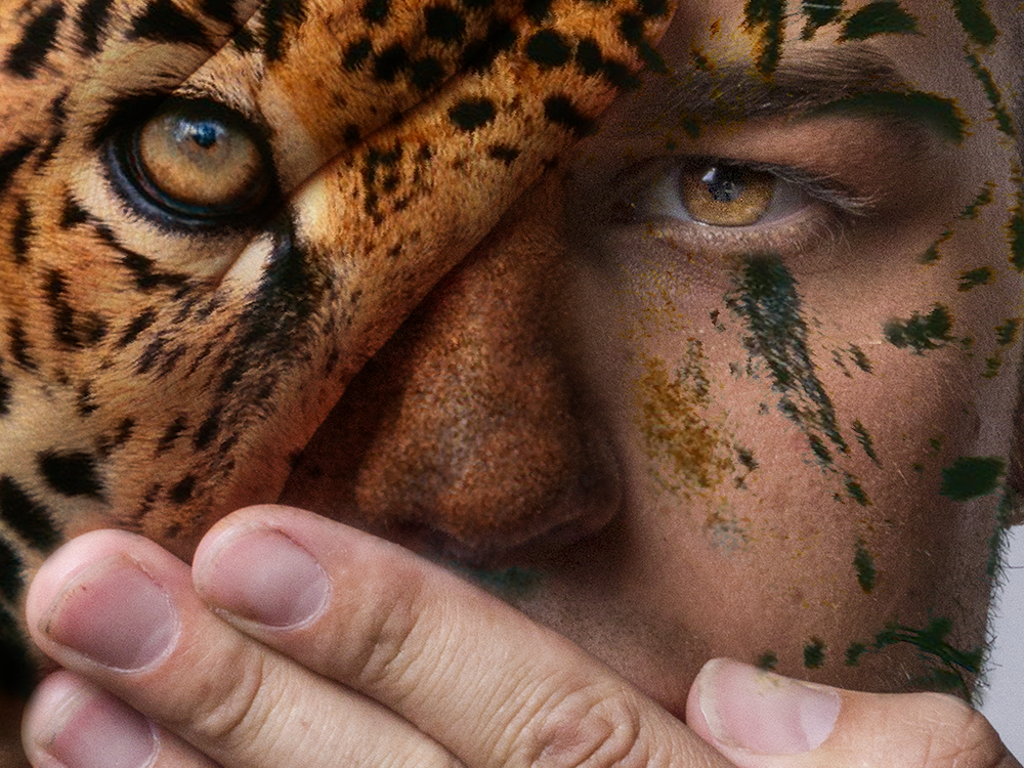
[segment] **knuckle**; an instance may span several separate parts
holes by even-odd
[[[204,743],[217,744],[229,749],[242,745],[252,745],[264,728],[270,714],[265,703],[277,697],[268,688],[266,669],[262,655],[239,650],[230,660],[219,660],[217,667],[230,670],[230,674],[214,674],[203,679],[192,692],[190,705],[181,709],[181,732],[190,734]]]
[[[533,735],[526,740],[521,763],[536,768],[631,768],[650,765],[651,747],[636,702],[622,695],[621,691],[609,691],[592,687],[578,690],[538,713],[532,726]]]
[[[419,658],[426,641],[418,635],[423,631],[421,624],[423,591],[422,578],[413,571],[390,581],[391,588],[377,588],[371,598],[363,601],[352,627],[355,633],[351,646],[356,650],[350,677],[356,687],[365,690],[396,689]]]

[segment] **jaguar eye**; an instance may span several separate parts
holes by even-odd
[[[731,227],[750,226],[762,220],[770,210],[780,180],[772,174],[738,166],[713,164],[684,169],[680,174],[679,185],[680,201],[697,222],[713,226]]]
[[[172,223],[203,225],[225,223],[259,209],[268,199],[272,186],[270,164],[263,140],[256,128],[238,114],[212,102],[170,100],[115,144],[115,162],[119,185],[128,198],[139,207]]]

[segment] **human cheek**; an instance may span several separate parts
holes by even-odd
[[[968,500],[943,485],[965,466],[996,467],[1005,459],[1008,436],[999,417],[1012,406],[1013,347],[1006,321],[1020,314],[1017,276],[1005,268],[1005,243],[999,239],[998,204],[992,204],[993,217],[955,221],[956,235],[943,240],[941,266],[920,261],[947,216],[928,214],[918,233],[905,221],[901,239],[877,239],[877,253],[859,254],[872,268],[851,267],[848,274],[796,278],[782,261],[760,258],[737,259],[729,268],[725,290],[692,277],[685,265],[636,271],[615,288],[591,289],[607,309],[604,330],[591,329],[603,342],[601,382],[626,459],[630,514],[669,533],[689,565],[692,602],[707,601],[699,631],[716,647],[747,658],[776,658],[809,674],[852,674],[844,661],[845,652],[874,644],[891,619],[922,633],[934,617],[958,616],[958,630],[979,637],[978,613],[961,619],[960,599],[982,607],[987,599],[986,549],[994,526],[997,478]],[[961,290],[964,273],[989,265],[1000,276],[998,283]],[[1003,353],[1009,367],[992,374],[988,359]],[[737,626],[758,626],[757,639],[737,638]],[[910,633],[904,651],[920,636]]]

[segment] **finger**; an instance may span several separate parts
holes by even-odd
[[[401,548],[321,517],[285,507],[254,507],[239,511],[219,523],[201,543],[192,566],[198,592],[236,625],[314,671],[352,687],[379,701],[442,743],[465,764],[477,768],[552,765],[684,765],[695,768],[729,765],[676,719],[574,645],[473,586]],[[291,596],[305,588],[303,575],[314,567],[297,562],[314,562],[333,579],[325,606],[296,610]]]
[[[692,686],[687,705],[687,723],[740,768],[877,768],[1021,768],[984,717],[957,698],[938,693],[878,694],[847,691],[796,681],[727,659],[708,661]]]
[[[72,673],[59,671],[46,678],[35,690],[26,710],[23,728],[25,753],[35,768],[187,768],[218,768],[215,763],[175,735],[161,728],[114,697]]]
[[[452,765],[453,760],[443,749],[377,703],[322,678],[243,635],[211,614],[194,593],[188,566],[148,540],[118,530],[88,533],[68,543],[48,560],[31,585],[27,601],[27,619],[35,642],[55,661],[110,692],[226,768],[296,766]],[[29,739],[39,740],[39,734],[31,731]]]

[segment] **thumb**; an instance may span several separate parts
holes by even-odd
[[[954,697],[938,693],[878,694],[848,691],[794,680],[727,659],[714,659],[706,664],[691,687],[687,704],[686,724],[739,768],[964,768],[1021,768],[1021,764],[1006,750],[994,729],[980,713]]]

